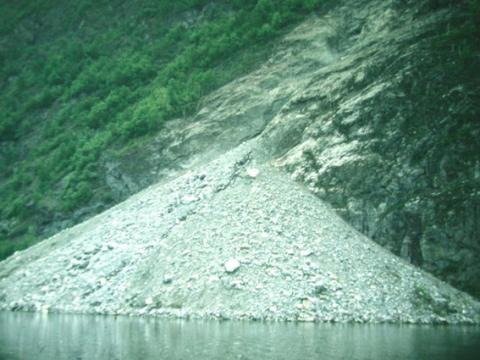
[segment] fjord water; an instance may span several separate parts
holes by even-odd
[[[49,359],[181,359],[185,360],[202,359],[276,359],[301,360],[312,359],[368,359],[372,360],[399,359],[476,359],[480,350],[480,328],[472,326],[361,325],[296,323],[268,323],[258,322],[170,320],[165,319],[99,316],[15,313],[2,312],[0,316],[0,359],[34,359],[38,360]]]

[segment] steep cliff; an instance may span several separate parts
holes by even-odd
[[[294,147],[276,146],[277,164],[290,172],[320,197],[328,202],[348,221],[360,231],[397,254],[462,288],[478,295],[480,268],[478,263],[480,214],[480,177],[479,172],[480,128],[478,120],[480,94],[479,79],[474,70],[479,66],[478,52],[462,55],[461,43],[445,48],[443,32],[455,26],[462,26],[462,18],[449,9],[420,15],[415,8],[393,8],[385,3],[384,8],[372,3],[358,12],[349,8],[337,9],[350,29],[356,29],[356,35],[337,40],[341,55],[335,63],[314,74],[308,85],[269,126],[264,135],[266,139],[282,138],[282,126],[296,118],[305,123],[295,139],[287,135]]]

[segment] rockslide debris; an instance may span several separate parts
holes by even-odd
[[[253,139],[208,164],[166,183],[150,187],[111,209],[79,225],[61,232],[31,248],[16,254],[0,264],[0,309],[11,310],[188,317],[201,318],[354,322],[469,323],[479,322],[479,304],[470,297],[399,259],[362,235],[336,215],[331,208],[288,177],[260,161]],[[259,170],[253,178],[248,169],[253,167]]]

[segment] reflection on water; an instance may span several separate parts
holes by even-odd
[[[476,359],[480,349],[480,327],[457,326],[447,327],[377,325],[347,325],[238,322],[192,321],[119,317],[9,313],[0,313],[0,359],[74,359],[78,360],[105,359],[217,359],[221,360],[234,359],[289,359],[379,359]]]

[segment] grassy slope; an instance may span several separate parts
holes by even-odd
[[[159,0],[42,0],[23,0],[0,3],[0,259],[37,241],[41,227],[59,214],[66,218],[76,210],[91,203],[94,196],[106,205],[114,202],[107,190],[100,195],[94,191],[102,187],[103,181],[97,165],[100,154],[109,149],[121,149],[133,143],[140,143],[144,137],[161,130],[164,121],[193,111],[200,98],[251,68],[271,40],[319,7],[324,0],[247,0],[241,1],[187,0],[181,1]]]

